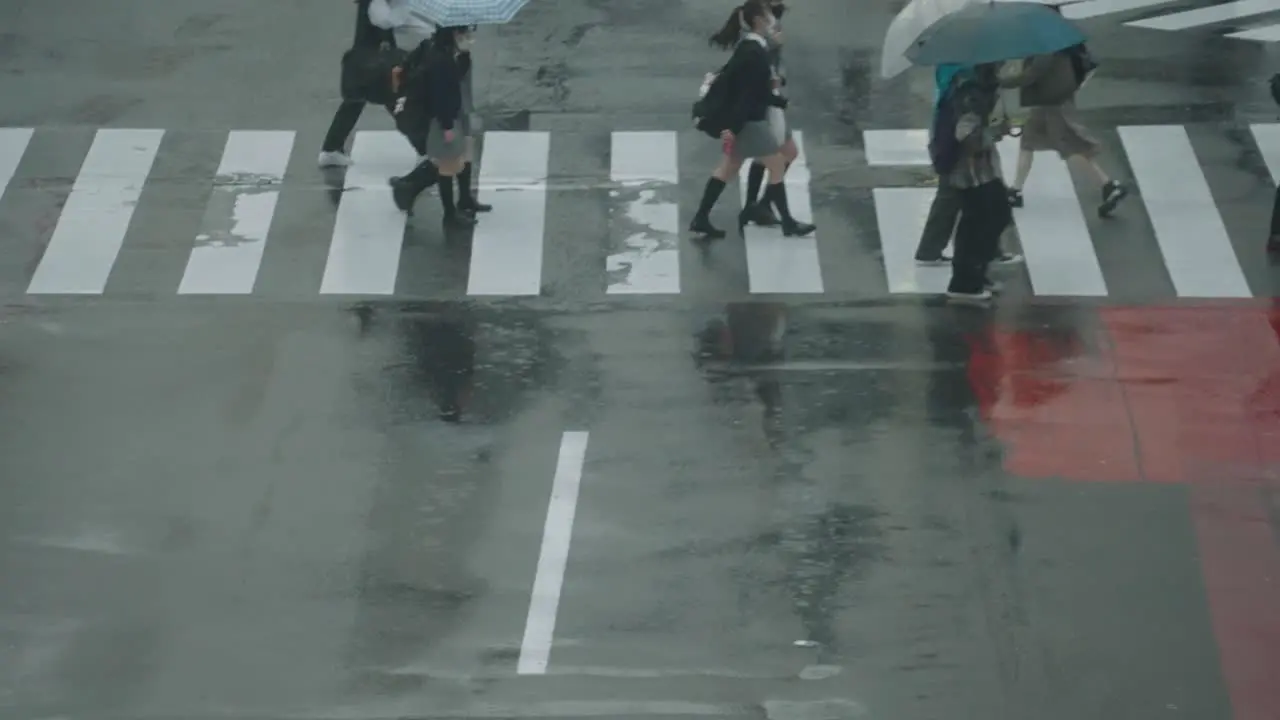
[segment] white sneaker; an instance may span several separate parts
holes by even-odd
[[[318,157],[318,166],[322,168],[335,167],[344,167],[352,164],[351,159],[344,152],[338,151],[327,152],[321,151]]]
[[[948,299],[953,302],[980,304],[984,304],[992,299],[993,295],[989,290],[985,289],[976,293],[969,293],[947,292]]]

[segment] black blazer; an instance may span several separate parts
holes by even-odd
[[[730,116],[729,130],[737,135],[748,122],[765,120],[768,107],[786,107],[786,100],[773,93],[773,69],[769,51],[754,39],[744,37],[737,45],[724,70],[729,76],[735,95],[735,101]]]
[[[461,83],[465,70],[462,61],[450,49],[443,52],[437,51],[428,73],[428,83],[429,105],[433,116],[439,123],[443,130],[452,130],[462,110],[462,94]]]

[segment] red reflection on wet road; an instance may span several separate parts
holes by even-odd
[[[1273,720],[1280,715],[1280,683],[1275,682],[1275,668],[1280,668],[1280,551],[1267,502],[1280,488],[1280,305],[1274,307],[1116,308],[1099,310],[1100,326],[1090,334],[1050,335],[1045,332],[995,329],[971,342],[970,378],[986,422],[1005,447],[1005,467],[1013,475],[1032,478],[1057,477],[1080,481],[1157,482],[1192,485],[1191,513],[1199,541],[1202,570],[1223,670],[1237,720]]]

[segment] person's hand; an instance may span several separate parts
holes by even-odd
[[[722,131],[720,134],[721,139],[727,142],[732,142],[735,136],[733,132],[727,129]]]
[[[445,130],[443,134],[445,142],[449,143],[453,142],[454,138],[454,130]]]
[[[770,38],[773,42],[780,45],[783,44],[783,31],[779,29],[779,30],[774,31]]]

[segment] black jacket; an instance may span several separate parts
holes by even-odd
[[[443,130],[452,130],[462,110],[462,80],[470,64],[450,50],[442,52],[438,51],[432,61],[427,83],[428,103],[432,115],[439,123]]]
[[[355,0],[357,7],[357,15],[352,48],[375,48],[384,43],[388,43],[393,48],[396,44],[393,30],[379,28],[369,20],[369,10],[372,0]]]
[[[737,135],[748,122],[763,121],[770,107],[786,107],[786,100],[773,93],[773,72],[771,58],[767,49],[753,39],[744,37],[736,46],[733,54],[724,68],[734,89],[735,102],[730,117],[729,130]]]

